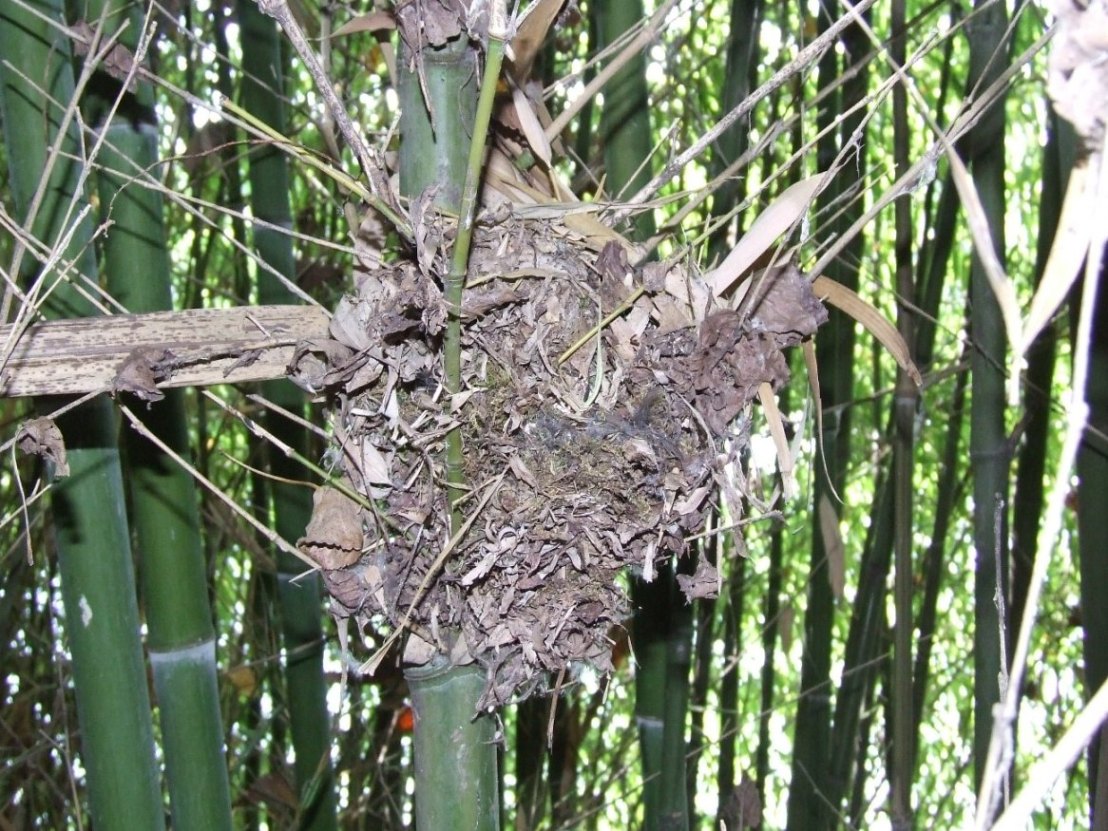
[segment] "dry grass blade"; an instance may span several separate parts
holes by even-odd
[[[823,413],[822,398],[819,379],[818,364],[813,341],[809,340],[801,344],[807,373],[809,389],[815,403],[815,415],[817,448],[823,471],[825,481],[835,499],[841,503],[843,501],[835,489],[828,468],[823,439]]]

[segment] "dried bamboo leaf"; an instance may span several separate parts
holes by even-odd
[[[823,299],[841,310],[862,325],[885,347],[900,366],[917,386],[922,386],[922,378],[910,355],[908,345],[897,330],[874,306],[863,299],[856,292],[829,278],[820,274],[813,282],[813,289]]]
[[[837,599],[842,599],[845,587],[845,548],[841,533],[838,517],[830,500],[826,494],[822,494],[819,501],[818,512],[821,536],[828,565],[828,580],[833,596]]]
[[[783,492],[786,499],[791,499],[795,497],[798,490],[795,474],[795,467],[780,413],[772,387],[767,383],[763,382],[759,387],[758,393],[776,449],[783,488]]]
[[[566,0],[537,0],[530,4],[516,24],[516,32],[511,41],[510,66],[516,79],[522,81],[529,77],[534,61],[540,50],[553,23],[559,14]]]
[[[710,286],[715,297],[720,297],[735,285],[758,259],[766,251],[803,216],[823,181],[824,174],[816,174],[792,185],[780,194],[755,220],[747,232],[718,267],[704,275],[705,282]]]
[[[535,155],[549,167],[552,160],[552,152],[550,142],[546,137],[541,123],[529,99],[523,89],[513,82],[511,86],[512,92],[512,102],[519,127]]]
[[[1016,357],[1022,357],[1065,300],[1080,274],[1097,223],[1104,220],[1093,211],[1096,201],[1095,181],[1090,175],[1089,164],[1082,164],[1075,167],[1071,172],[1054,242],[1039,285],[1032,300],[1023,328],[1023,338],[1018,347]]]
[[[1000,310],[1009,344],[1014,346],[1023,342],[1022,319],[1014,286],[1008,276],[996,252],[986,214],[976,187],[962,160],[952,146],[947,145],[946,152],[954,183],[965,208],[969,227],[979,261],[982,265]],[[1009,387],[1009,398],[1018,398],[1018,373],[1013,373]]]

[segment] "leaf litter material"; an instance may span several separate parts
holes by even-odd
[[[603,672],[611,669],[609,631],[625,622],[629,609],[621,577],[626,568],[649,580],[664,557],[682,556],[723,493],[737,498],[731,472],[749,437],[748,409],[763,382],[777,388],[789,377],[783,350],[814,333],[827,314],[800,271],[786,265],[765,275],[743,313],[713,297],[700,276],[680,262],[631,267],[627,245],[613,238],[603,245],[553,217],[525,218],[505,204],[478,219],[463,308],[463,392],[450,399],[443,391],[442,336],[448,313],[441,287],[454,230],[417,203],[412,210],[419,238],[411,257],[389,265],[367,257],[353,293],[340,302],[330,326],[330,339],[302,342],[290,370],[303,387],[331,397],[336,467],[347,489],[365,497],[358,502],[334,488],[322,488],[301,549],[320,566],[337,614],[354,618],[363,629],[405,625],[424,650],[482,664],[489,680],[480,706],[495,706],[543,686],[550,675],[582,661]],[[470,529],[444,560],[439,556],[450,537],[442,454],[445,434],[457,423],[463,435]],[[696,578],[683,583],[689,597],[709,593],[718,579],[703,557]],[[407,658],[421,660],[410,642]]]

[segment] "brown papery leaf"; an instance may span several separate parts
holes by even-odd
[[[52,419],[45,417],[26,421],[18,431],[15,441],[22,452],[31,455],[36,455],[53,464],[55,477],[67,477],[70,472],[66,455],[66,450],[61,432]]]
[[[362,547],[363,537],[360,505],[336,488],[325,486],[316,490],[313,499],[313,511],[304,536],[297,544],[301,551],[325,570],[341,568],[351,565],[359,559]]]

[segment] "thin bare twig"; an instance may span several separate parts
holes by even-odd
[[[558,136],[585,105],[617,72],[657,37],[666,21],[666,17],[679,0],[669,0],[645,23],[637,36],[608,64],[593,78],[578,97],[573,100],[545,130],[546,140],[551,141]]]
[[[319,566],[275,531],[269,528],[245,509],[186,460],[178,454],[147,428],[145,424],[135,416],[128,406],[120,404],[120,410],[138,433],[153,443],[185,470],[196,480],[247,522],[266,539],[283,551],[292,555],[304,562],[313,570],[317,570]]]
[[[760,101],[784,85],[794,75],[802,71],[815,62],[824,51],[832,45],[842,31],[854,23],[850,15],[844,15],[807,46],[800,50],[797,56],[722,118],[694,144],[668,162],[661,172],[639,190],[624,207],[613,214],[613,223],[618,223],[627,217],[635,207],[649,200],[690,162],[701,154],[740,119],[751,112]],[[860,13],[874,4],[875,0],[863,0],[855,7]]]
[[[325,102],[330,113],[343,136],[353,150],[374,193],[382,200],[387,200],[390,191],[383,172],[383,167],[375,151],[368,146],[352,122],[343,102],[339,98],[326,71],[291,12],[285,0],[257,0],[258,9],[279,23],[308,70]]]

